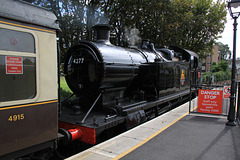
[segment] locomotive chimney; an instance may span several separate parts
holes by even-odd
[[[104,43],[107,44],[111,44],[109,38],[110,40],[110,25],[106,24],[98,24],[94,26],[93,29],[95,30],[96,42]]]

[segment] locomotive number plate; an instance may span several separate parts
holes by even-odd
[[[75,58],[74,60],[73,58],[73,63],[76,64],[82,64],[84,62],[84,58]]]

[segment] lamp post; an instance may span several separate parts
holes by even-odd
[[[234,26],[233,32],[234,30],[233,39],[233,51],[232,64],[232,68],[231,85],[231,89],[230,104],[228,116],[228,123],[227,121],[226,125],[231,126],[236,126],[235,117],[235,108],[234,103],[236,98],[235,95],[235,86],[236,82],[235,78],[236,62],[236,40],[237,22],[237,18],[238,18],[240,14],[240,10],[238,10],[240,5],[240,0],[232,0],[228,2],[228,6],[229,12],[231,16],[234,20],[233,26]]]

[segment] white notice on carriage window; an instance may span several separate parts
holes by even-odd
[[[24,58],[20,57],[6,56],[5,58],[6,70],[6,74],[23,74],[23,59]]]

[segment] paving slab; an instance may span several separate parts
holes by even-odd
[[[186,103],[160,116],[142,124],[109,140],[95,146],[78,154],[68,158],[67,160],[75,160],[92,159],[103,160],[114,159],[118,159],[119,156],[124,155],[145,143],[175,122],[187,114],[189,106],[189,103]]]
[[[240,159],[240,128],[238,124],[236,127],[226,126],[227,119],[225,116],[221,116],[192,114],[188,115],[189,107],[189,103],[186,103],[178,107],[173,110],[128,131],[111,139],[67,159],[68,160],[76,160],[85,159],[90,160],[94,159],[101,160],[117,159],[126,160],[142,159],[155,160],[223,160],[236,160]],[[193,108],[197,106],[197,101],[195,98]]]
[[[149,141],[121,158],[121,160],[145,159],[176,160],[194,160],[192,159],[201,160],[220,160],[218,159],[227,160],[236,160],[240,159],[240,128],[238,125],[234,127],[228,126],[225,125],[227,121],[226,117],[214,117],[191,115],[187,115],[179,121],[159,134]]]

